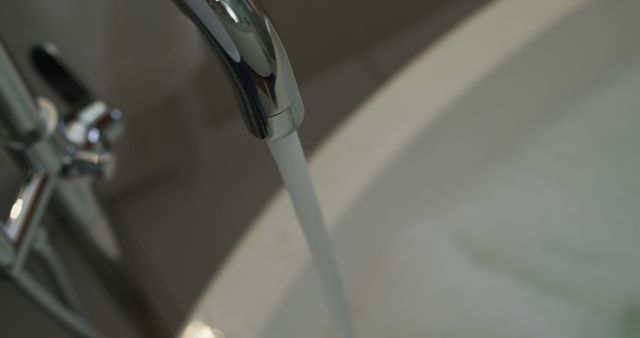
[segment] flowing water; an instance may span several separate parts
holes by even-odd
[[[309,247],[324,290],[329,307],[335,318],[339,338],[353,338],[352,327],[348,309],[330,238],[324,220],[323,216],[308,169],[307,163],[297,133],[295,132],[286,137],[267,142],[289,192],[294,208]]]

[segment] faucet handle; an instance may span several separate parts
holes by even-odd
[[[31,60],[34,67],[42,77],[65,102],[71,108],[72,114],[65,119],[67,123],[67,135],[74,144],[84,148],[92,144],[103,143],[102,145],[107,148],[113,145],[120,137],[124,128],[121,111],[105,102],[97,99],[92,95],[83,83],[79,81],[60,59],[58,49],[52,43],[45,43],[34,47],[31,51]]]
[[[108,151],[98,151],[80,150],[73,153],[71,168],[78,170],[80,174],[89,173],[107,179],[112,178],[115,172],[116,164],[116,158]]]
[[[34,47],[31,52],[31,60],[34,67],[42,77],[65,102],[71,108],[71,115],[66,117],[62,126],[67,139],[71,143],[70,154],[66,169],[67,173],[77,173],[81,174],[92,173],[107,178],[112,176],[115,166],[115,157],[110,151],[112,147],[121,136],[124,130],[124,125],[121,111],[102,100],[96,99],[62,62],[57,49],[53,44],[46,43]]]
[[[50,43],[44,43],[33,47],[30,55],[32,64],[39,74],[46,82],[65,102],[70,107],[71,111],[78,111],[93,101],[93,96],[82,83],[73,74],[60,59],[58,50],[56,46]]]
[[[121,111],[102,101],[96,100],[75,113],[73,118],[67,121],[66,126],[66,133],[67,137],[73,144],[82,149],[86,149],[96,147],[103,149],[109,149],[114,145],[124,132],[124,125]]]
[[[76,114],[75,118],[65,124],[64,131],[67,139],[71,144],[70,158],[67,164],[67,174],[93,174],[108,179],[112,177],[116,167],[116,157],[111,150],[112,146],[121,136],[124,131],[124,125],[121,112],[101,101],[94,101]]]

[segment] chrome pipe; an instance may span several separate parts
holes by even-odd
[[[11,264],[11,269],[15,272],[20,271],[31,248],[43,216],[47,208],[51,196],[56,185],[57,177],[45,172],[38,172],[30,175],[28,182],[23,186],[18,194],[16,199],[10,210],[9,217],[3,228],[4,235],[12,244],[15,249],[15,256]]]
[[[4,232],[0,231],[0,268],[4,269],[9,267],[14,260],[15,252],[14,248],[11,242]],[[0,227],[4,227],[3,221],[0,221]]]
[[[14,243],[19,244],[24,238],[25,232],[29,224],[46,206],[48,202],[48,192],[50,192],[50,177],[45,173],[34,173],[29,177],[28,181],[20,190],[10,210],[9,217],[4,227],[4,231],[9,239]]]
[[[33,98],[27,86],[24,82],[1,39],[0,41],[0,80],[0,120],[0,131],[4,137],[12,144],[18,143],[27,146],[38,140],[45,133],[46,127]]]

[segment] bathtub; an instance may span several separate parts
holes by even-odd
[[[493,2],[425,51],[359,107],[310,159],[310,167],[331,231],[358,337],[637,337],[640,326],[640,116],[640,1],[527,1],[507,0]],[[227,337],[334,337],[332,321],[286,192],[281,190],[269,203],[201,297],[183,331],[182,337],[219,337],[223,331]]]

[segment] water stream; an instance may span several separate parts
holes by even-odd
[[[273,140],[268,142],[269,147],[290,195],[295,211],[309,247],[325,293],[328,305],[335,318],[337,332],[339,338],[353,338],[352,326],[347,304],[344,293],[331,242],[317,197],[308,169],[307,163],[297,133],[295,132],[286,137]]]

